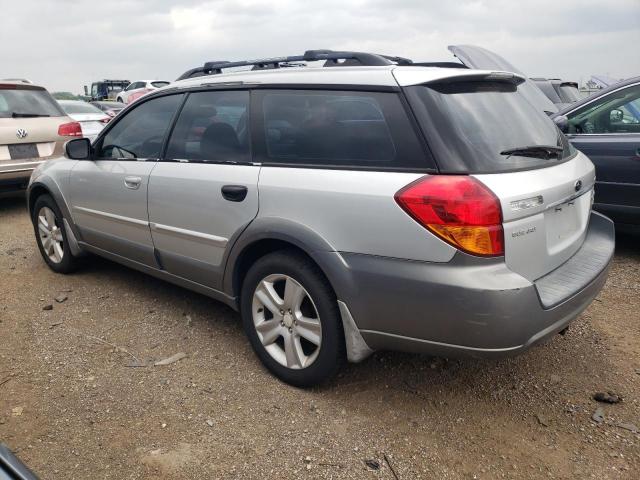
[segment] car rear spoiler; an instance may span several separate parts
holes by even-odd
[[[397,68],[393,73],[400,86],[404,87],[422,85],[428,85],[447,84],[471,81],[477,82],[481,81],[505,83],[516,86],[522,84],[526,79],[522,76],[513,72],[481,70],[463,69],[453,70],[431,71]]]

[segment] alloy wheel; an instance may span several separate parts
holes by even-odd
[[[64,255],[63,240],[63,236],[61,228],[58,224],[54,212],[48,207],[44,206],[38,211],[37,221],[38,233],[41,244],[45,253],[50,261],[57,264],[61,262]]]
[[[283,366],[293,369],[301,369],[310,366],[316,359],[321,348],[322,330],[320,317],[312,298],[304,287],[292,277],[282,274],[271,274],[259,282],[254,292],[252,304],[252,312],[253,322],[260,341],[271,357]]]

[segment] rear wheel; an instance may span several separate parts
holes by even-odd
[[[279,251],[262,257],[250,269],[244,281],[241,296],[241,309],[244,328],[256,353],[265,366],[280,379],[295,386],[306,387],[318,384],[334,375],[344,361],[345,353],[343,329],[335,295],[323,274],[310,260],[295,252]]]
[[[34,227],[38,247],[43,258],[49,267],[56,272],[61,273],[69,273],[73,271],[78,267],[79,259],[73,255],[70,249],[64,225],[62,213],[51,196],[47,195],[42,195],[35,201],[32,220]]]

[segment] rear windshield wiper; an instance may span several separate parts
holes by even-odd
[[[51,116],[46,114],[30,113],[16,112],[12,112],[12,118],[16,118],[41,117],[49,117]]]
[[[553,157],[558,158],[560,154],[564,151],[563,147],[552,145],[532,145],[530,146],[526,146],[507,149],[500,152],[501,155],[507,155],[509,157],[513,155],[548,159]]]

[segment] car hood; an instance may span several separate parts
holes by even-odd
[[[493,52],[477,46],[469,45],[453,45],[448,47],[449,51],[460,60],[463,64],[469,68],[487,70],[509,71],[520,75],[526,78],[525,84],[520,85],[519,89],[531,103],[546,113],[551,114],[558,112],[558,107],[552,103],[540,89],[522,71],[518,69],[502,57]]]

